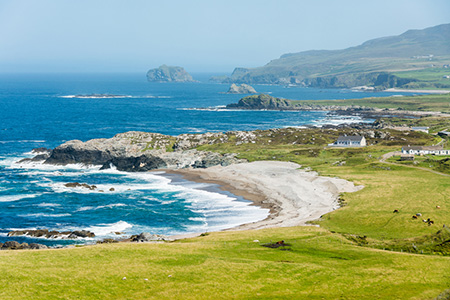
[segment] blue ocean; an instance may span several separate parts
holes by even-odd
[[[224,94],[230,86],[207,82],[211,74],[194,74],[197,83],[148,83],[144,74],[1,74],[0,79],[0,242],[15,240],[21,242],[36,242],[54,246],[75,243],[93,243],[97,239],[112,237],[125,237],[143,232],[168,235],[196,232],[216,231],[263,219],[269,214],[267,210],[251,205],[249,201],[222,191],[215,185],[189,182],[177,176],[154,172],[132,174],[113,170],[100,171],[99,167],[78,165],[60,166],[17,163],[20,159],[33,156],[31,149],[40,147],[53,148],[66,141],[76,139],[84,141],[95,138],[109,138],[120,132],[133,131],[145,131],[173,135],[186,133],[223,132],[233,130],[251,130],[310,125],[337,124],[347,122],[362,122],[359,118],[330,117],[324,112],[236,111],[227,111],[220,108],[230,103],[237,102],[243,95]],[[268,93],[274,96],[300,100],[333,99],[343,99],[394,95],[386,92],[379,93],[264,85],[255,85],[255,89],[260,93]],[[80,240],[52,239],[34,239],[26,237],[6,237],[9,230],[44,229],[61,231],[90,230],[96,234],[96,238]],[[104,193],[82,189],[66,188],[65,183],[79,182],[97,186]],[[119,98],[80,98],[75,96],[94,94],[123,95]],[[216,108],[205,111],[198,108]]]

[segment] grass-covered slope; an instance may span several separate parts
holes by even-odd
[[[418,73],[414,76],[403,76],[396,73],[402,71],[413,71],[433,67],[440,70],[445,65],[450,63],[450,24],[441,25],[421,30],[410,30],[398,36],[380,38],[368,41],[358,46],[342,50],[332,50],[308,51],[283,55],[278,59],[273,60],[264,66],[252,69],[236,68],[231,77],[224,81],[230,82],[251,83],[298,84],[320,87],[350,87],[364,85],[375,86],[381,88],[404,86],[422,80],[422,74]],[[428,85],[425,87],[444,88],[450,88],[450,82],[444,82],[439,86]]]
[[[242,232],[222,232],[180,242],[161,244],[113,244],[62,250],[16,251],[0,251],[0,295],[3,299],[306,299],[432,299],[448,288],[448,274],[450,270],[450,259],[446,257],[417,255],[363,248],[337,234],[316,227],[294,227]],[[287,246],[276,248],[268,248],[260,245],[284,240]]]

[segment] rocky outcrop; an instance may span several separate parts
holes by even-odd
[[[69,239],[86,238],[92,238],[96,235],[92,232],[84,230],[78,231],[66,231],[62,232],[56,231],[50,231],[46,229],[38,229],[36,230],[22,230],[12,231],[7,234],[8,237],[19,236],[24,236],[42,238],[52,239],[59,238]]]
[[[253,94],[257,93],[255,89],[251,86],[246,84],[237,85],[233,83],[227,92],[227,94]]]
[[[243,98],[236,104],[230,104],[225,107],[228,109],[254,109],[259,110],[263,109],[276,110],[291,110],[295,109],[295,106],[290,100],[273,97],[269,95],[265,94],[259,94],[261,95],[248,96]]]
[[[97,187],[94,185],[89,185],[85,183],[71,182],[69,183],[67,183],[63,186],[71,188],[79,188],[77,187],[85,188],[91,190],[95,190]]]
[[[0,243],[0,250],[21,250],[28,249],[33,250],[46,249],[50,248],[48,246],[41,244],[33,243],[29,244],[27,243],[23,243],[21,244],[15,241],[8,241],[4,243]]]
[[[162,65],[158,68],[152,69],[147,72],[147,80],[151,82],[193,82],[195,81],[189,73],[185,71],[183,67],[173,66]]]
[[[45,160],[49,157],[52,150],[47,148],[41,147],[40,148],[36,148],[32,149],[31,153],[35,154],[36,156],[32,158],[25,158],[17,162],[21,163],[25,163],[34,162]]]
[[[209,133],[196,135],[192,134],[187,134],[176,137],[154,133],[138,132],[126,132],[115,136],[110,139],[96,139],[85,142],[77,140],[69,141],[53,149],[49,157],[44,160],[44,164],[53,164],[64,165],[71,164],[100,165],[104,170],[115,166],[118,170],[131,172],[146,171],[157,169],[178,169],[190,167],[197,168],[205,168],[210,166],[219,165],[225,166],[230,164],[242,162],[242,160],[237,159],[234,154],[223,154],[205,151],[200,151],[192,149],[201,145],[224,142],[228,140],[228,135],[221,133]],[[69,187],[85,187],[93,190],[92,186],[75,183],[69,183]]]
[[[329,105],[324,105],[304,104],[298,100],[298,102],[291,100],[273,97],[265,94],[261,94],[259,95],[255,95],[244,97],[237,103],[230,104],[225,107],[228,109],[240,109],[263,110],[273,110],[306,111],[330,111],[345,115],[346,114],[358,113],[359,114],[363,112],[368,113],[368,112],[373,113],[378,109],[368,107],[353,105],[349,106]]]
[[[136,235],[131,236],[130,239],[133,242],[142,242],[159,241],[163,241],[167,240],[167,237],[160,235],[152,234],[147,232],[143,232],[142,234]]]

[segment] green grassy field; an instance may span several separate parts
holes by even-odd
[[[207,236],[173,243],[155,244],[110,244],[60,250],[16,251],[0,251],[0,296],[4,299],[432,299],[449,287],[450,257],[419,255],[362,248],[336,234],[316,227],[292,227],[253,231],[212,233]],[[273,249],[260,246],[283,239],[289,246]]]
[[[354,105],[378,108],[386,108],[419,111],[433,111],[450,113],[450,94],[440,94],[438,95],[406,96],[398,97],[380,97],[357,99],[331,100],[298,101],[292,101],[296,103],[323,105]]]
[[[418,89],[450,89],[450,78],[444,78],[444,76],[450,76],[450,68],[435,67],[437,68],[428,68],[419,70],[411,71],[395,72],[392,74],[400,78],[416,79],[418,82],[412,82],[401,88]]]

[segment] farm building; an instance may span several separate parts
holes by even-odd
[[[332,144],[329,144],[329,146],[344,147],[362,147],[366,146],[366,140],[364,136],[349,136],[343,135],[345,136],[339,136],[336,142]]]

